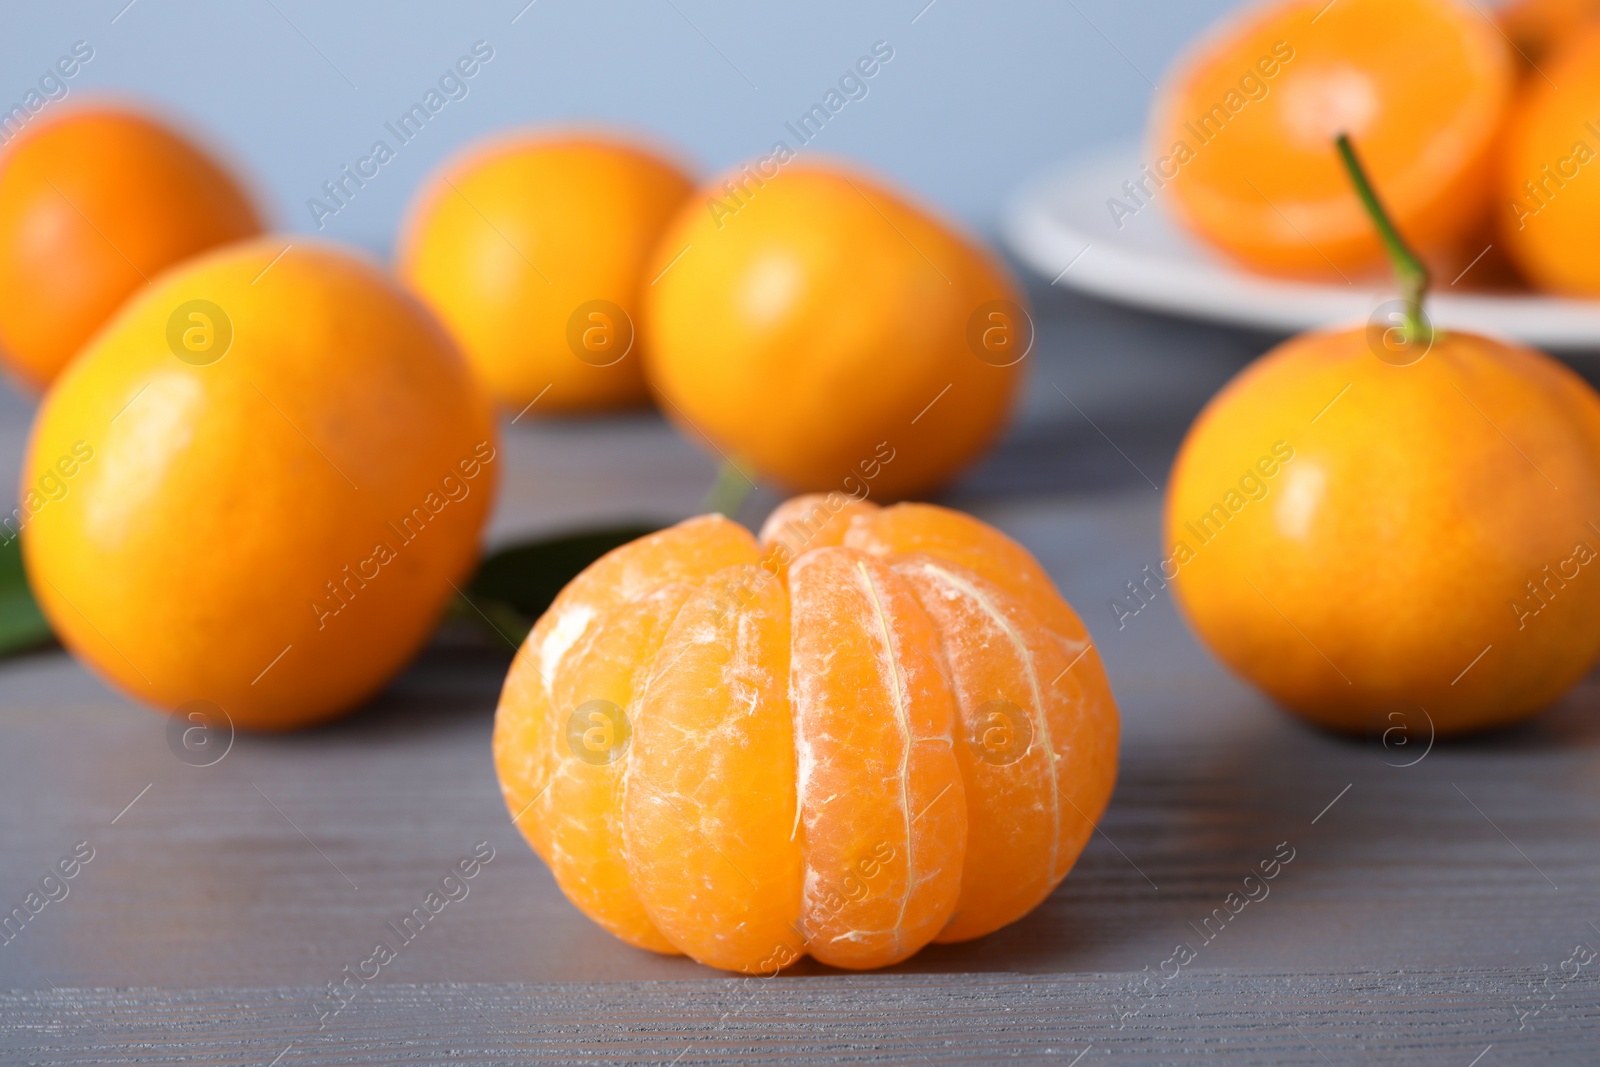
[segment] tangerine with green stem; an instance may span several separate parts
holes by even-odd
[[[1421,306],[1422,267],[1381,203],[1349,142],[1341,151],[1408,292],[1397,345],[1384,343],[1396,331],[1360,327],[1312,333],[1290,340],[1245,369],[1208,404],[1185,437],[1168,488],[1164,526],[1178,603],[1197,635],[1225,664],[1290,711],[1320,725],[1347,732],[1378,733],[1397,728],[1442,736],[1502,725],[1527,717],[1557,698],[1589,671],[1600,652],[1600,528],[1600,397],[1577,375],[1547,355],[1519,345],[1429,325]]]

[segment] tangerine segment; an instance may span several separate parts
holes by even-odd
[[[550,693],[540,668],[538,649],[552,627],[545,624],[550,615],[543,616],[517,651],[504,683],[497,708],[493,733],[493,756],[503,797],[513,822],[543,861],[550,863],[550,836],[547,822],[531,809],[546,794],[551,771],[549,724]]]
[[[623,785],[631,744],[631,725],[656,655],[674,618],[694,589],[688,583],[668,583],[639,599],[617,606],[598,617],[581,644],[565,658],[552,681],[554,719],[558,756],[549,785],[549,865],[563,891],[586,915],[631,944],[669,954],[677,951],[650,921],[632,885],[624,852],[621,811]]]
[[[695,518],[617,548],[590,565],[562,590],[522,644],[505,683],[497,710],[493,742],[496,764],[509,812],[532,846],[545,861],[550,862],[550,828],[555,818],[547,789],[557,765],[565,753],[564,724],[574,708],[557,708],[552,701],[551,683],[569,654],[602,615],[668,582],[699,579],[732,564],[755,562],[758,550],[748,531],[717,514]]]
[[[1487,165],[1515,82],[1510,48],[1488,17],[1451,0],[1294,0],[1268,5],[1226,26],[1183,62],[1153,111],[1150,140],[1152,178],[1144,177],[1146,195],[1160,197],[1168,184],[1177,216],[1211,243],[1254,268],[1268,272],[1333,277],[1375,268],[1383,262],[1383,249],[1340,164],[1332,139],[1341,132],[1351,135],[1400,230],[1439,269],[1479,254],[1483,241],[1469,248],[1488,206]]]
[[[854,549],[831,547],[808,552],[789,569],[795,635],[791,675],[799,774],[798,789],[805,844],[804,924],[810,953],[825,964],[854,968],[880,967],[905,959],[935,937],[949,920],[960,890],[968,826],[961,775],[952,751],[953,703],[944,674],[938,636],[908,584],[884,562]]]
[[[636,714],[622,807],[625,851],[634,886],[655,926],[677,947],[702,963],[747,973],[774,972],[801,955],[801,846],[796,834],[795,743],[790,701],[790,618],[785,588],[755,565],[727,569],[706,582],[684,606],[668,632]],[[728,589],[742,589],[742,599],[729,597]]]
[[[780,503],[763,523],[758,538],[766,558],[773,559],[783,566],[811,549],[841,545],[852,521],[856,516],[877,513],[877,505],[836,492],[798,495]]]
[[[1012,595],[966,570],[925,556],[894,568],[910,585],[943,638],[943,650],[961,719],[956,749],[967,797],[968,844],[956,912],[936,940],[946,943],[981,936],[1022,917],[1048,895],[1071,868],[1110,796],[1112,775],[1099,773],[1100,761],[1079,762],[1085,748],[1109,739],[1108,755],[1115,757],[1115,708],[1067,680],[1074,665],[1066,651]]]
[[[1059,593],[1050,577],[1027,550],[993,527],[965,513],[927,504],[903,503],[854,520],[843,544],[882,557],[923,553],[954,564],[981,577],[1012,594],[1077,653],[1088,644],[1088,634],[1081,620]]]

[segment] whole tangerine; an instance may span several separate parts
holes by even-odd
[[[694,519],[619,548],[585,570],[561,593],[518,651],[497,710],[493,752],[509,812],[572,902],[595,921],[630,944],[745,973],[773,973],[807,954],[834,967],[873,968],[904,960],[929,942],[975,938],[1021,918],[1044,899],[1070,870],[1108,801],[1115,777],[1118,719],[1109,684],[1081,622],[1028,552],[995,530],[961,513],[910,503],[884,509],[834,493],[790,500],[771,516],[760,540],[718,514]]]
[[[1573,372],[1537,351],[1464,333],[1441,334],[1420,362],[1397,367],[1374,355],[1365,328],[1309,335],[1285,343],[1246,370],[1209,404],[1184,440],[1168,489],[1165,530],[1179,603],[1196,631],[1222,661],[1288,708],[1325,727],[1375,733],[1400,725],[1421,731],[1425,713],[1441,735],[1509,723],[1538,711],[1585,675],[1600,654],[1600,578],[1592,572],[1600,537],[1590,519],[1600,514],[1600,398]]]
[[[454,157],[417,195],[403,227],[397,257],[399,273],[445,323],[490,391],[512,409],[554,413],[590,412],[642,404],[648,397],[641,367],[643,343],[638,334],[645,265],[661,232],[692,188],[692,181],[674,162],[636,143],[594,134],[527,134],[498,139]]]
[[[869,490],[892,499],[930,490],[949,480],[994,441],[1010,412],[1034,331],[1020,295],[997,263],[980,247],[884,185],[841,165],[793,161],[774,170],[747,167],[689,200],[662,239],[650,271],[656,278],[647,295],[647,375],[669,418],[737,464],[747,464],[792,490]]]
[[[170,266],[208,249],[259,233],[262,225],[249,197],[227,170],[195,143],[164,123],[118,105],[65,107],[32,122],[0,152],[0,287],[8,296],[0,305],[0,361],[37,389],[48,384],[127,297]]]
[[[1518,268],[1536,285],[1552,291],[1583,297],[1600,296],[1600,258],[1595,255],[1595,241],[1600,235],[1600,26],[1593,26],[1556,50],[1544,65],[1552,82],[1538,76],[1526,79],[1507,127],[1504,152],[1500,161],[1497,215],[1501,238]]]
[[[1121,198],[1110,209],[1119,222],[1153,200],[1170,201],[1175,217],[1206,242],[1253,270],[1276,274],[1348,280],[1382,266],[1382,250],[1330,144],[1342,132],[1358,140],[1396,220],[1428,262],[1451,277],[1485,249],[1492,155],[1515,80],[1510,48],[1493,23],[1458,0],[1276,0],[1224,24],[1176,65],[1152,111],[1149,135],[1150,164],[1130,184],[1135,204]]]
[[[287,729],[330,718],[372,695],[414,655],[474,562],[499,475],[491,409],[448,337],[426,311],[375,265],[334,247],[262,239],[215,251],[166,275],[130,301],[48,393],[35,419],[22,478],[23,551],[31,588],[62,643],[126,695],[168,711],[204,702],[244,729]]]
[[[1496,10],[1495,18],[1513,43],[1526,71],[1524,76],[1543,77],[1538,69],[1545,59],[1565,46],[1567,41],[1582,34],[1584,29],[1600,21],[1600,3],[1595,0],[1513,0]]]
[[[1242,372],[1206,406],[1182,444],[1167,491],[1165,533],[1172,552],[1160,568],[1197,633],[1224,662],[1292,711],[1326,727],[1355,732],[1440,736],[1517,722],[1557,698],[1590,670],[1600,653],[1600,525],[1600,397],[1576,374],[1541,352],[1471,334],[1434,329],[1422,309],[1427,273],[1384,212],[1347,139],[1340,139],[1359,193],[1368,204],[1407,292],[1400,324],[1307,334],[1287,342]]]

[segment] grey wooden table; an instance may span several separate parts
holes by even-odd
[[[1493,737],[1433,746],[1350,742],[1294,724],[1212,662],[1164,599],[1117,629],[1106,601],[1157,554],[1158,491],[1184,428],[1207,396],[1269,340],[1148,318],[1046,291],[1035,295],[1041,330],[1021,417],[1004,445],[947,496],[1030,546],[1090,624],[1125,715],[1121,782],[1101,829],[1062,888],[1026,920],[976,943],[932,947],[890,972],[848,976],[810,965],[777,980],[738,979],[625,947],[572,909],[508,822],[490,767],[490,717],[510,651],[444,636],[375,704],[328,728],[290,737],[239,737],[220,763],[191,767],[168,749],[165,720],[111,693],[58,649],[0,662],[0,911],[20,903],[75,848],[94,855],[0,951],[0,1062],[144,1064],[513,1063],[1165,1063],[1212,1057],[1227,1063],[1477,1065],[1600,1060],[1600,690],[1591,680],[1532,724]],[[493,539],[606,518],[689,515],[712,479],[712,464],[655,416],[507,428],[508,473]],[[330,989],[480,841],[494,858],[338,1015],[324,1020]],[[1223,923],[1206,921],[1253,867],[1292,854],[1267,895]],[[30,412],[24,399],[0,396],[0,470],[17,469]],[[742,518],[757,522],[772,496],[751,500]]]

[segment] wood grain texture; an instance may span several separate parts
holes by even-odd
[[[527,985],[479,984],[374,986],[336,1025],[320,1032],[307,1005],[317,991],[295,988],[226,991],[84,990],[0,995],[7,1026],[0,1050],[29,1064],[205,1065],[306,1064],[470,1063],[475,1064],[984,1064],[1002,1062],[1185,1062],[1208,1055],[1236,1064],[1298,1065],[1386,1060],[1463,1067],[1474,1062],[1591,1062],[1600,1038],[1600,983],[1585,975],[1553,1007],[1524,1030],[1484,1038],[1482,1020],[1499,1012],[1512,981],[1534,977],[1477,971],[1349,973],[1260,971],[1188,977],[1132,1018],[1117,1018],[1126,975],[785,978],[692,982]]]
[[[510,651],[447,632],[379,699],[347,720],[292,737],[241,737],[215,766],[190,767],[172,754],[163,717],[130,705],[57,650],[0,662],[0,913],[16,906],[79,841],[96,850],[68,888],[0,946],[0,1063],[396,1063],[834,1063],[1163,1062],[1472,1064],[1596,1062],[1600,1041],[1599,963],[1572,964],[1577,946],[1600,946],[1600,690],[1593,678],[1532,724],[1484,738],[1428,746],[1425,723],[1387,745],[1336,738],[1293,723],[1223,671],[1196,644],[1164,596],[1119,628],[1106,603],[1158,555],[1158,489],[1184,427],[1211,391],[1264,345],[1260,339],[1140,317],[1043,294],[1039,348],[1016,430],[947,497],[1020,538],[1043,562],[1088,622],[1125,715],[1121,779],[1102,827],[1061,889],[1022,922],[973,943],[931,947],[889,972],[853,977],[812,964],[773,982],[725,980],[689,961],[630,950],[573,910],[508,823],[489,762],[490,717]],[[713,463],[652,416],[508,427],[506,488],[493,537],[628,516],[691,514],[712,477]],[[329,994],[479,841],[495,858],[319,1032]],[[18,398],[0,395],[0,464],[17,464],[29,409]],[[1229,899],[1264,862],[1291,852],[1262,898],[1231,911]],[[776,497],[763,491],[742,516],[756,522]]]

